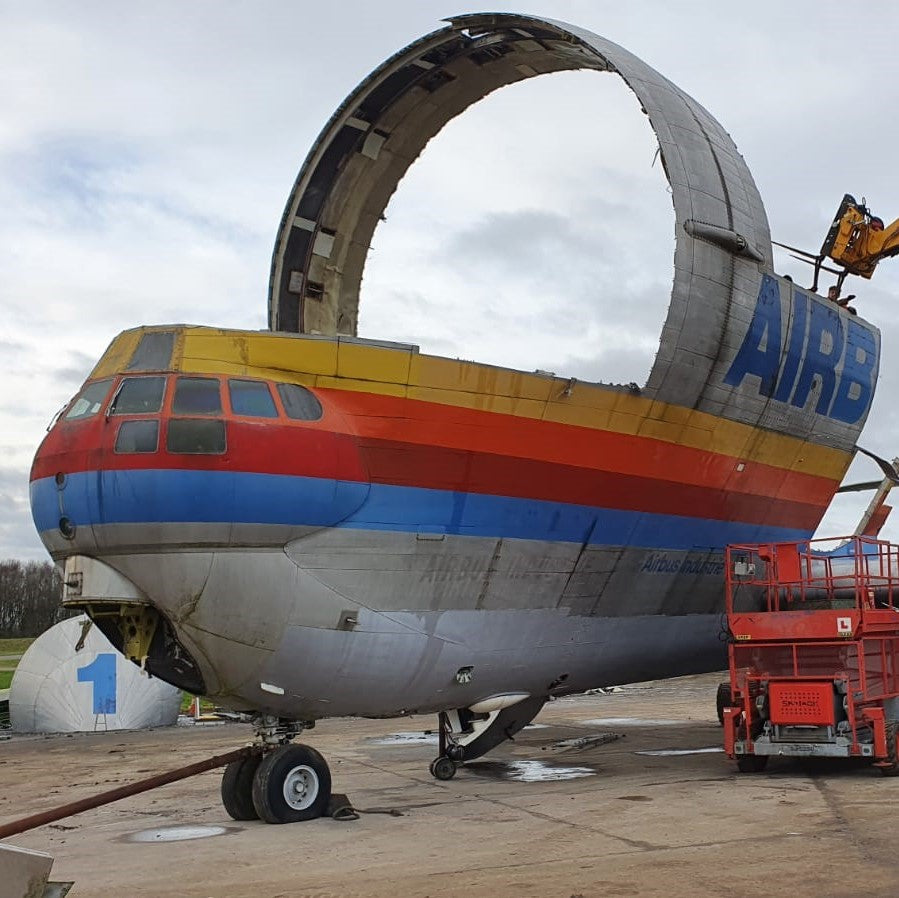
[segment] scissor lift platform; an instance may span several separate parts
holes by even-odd
[[[886,775],[899,775],[899,607],[899,546],[867,537],[851,537],[844,540],[809,540],[783,543],[728,546],[726,558],[726,608],[729,638],[730,701],[723,712],[725,751],[743,773],[763,770],[770,756],[867,758]]]

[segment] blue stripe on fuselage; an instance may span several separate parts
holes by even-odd
[[[807,538],[808,530],[644,512],[598,508],[556,502],[418,488],[244,472],[133,469],[70,474],[62,497],[63,513],[77,526],[134,523],[251,523],[435,533],[676,549]],[[45,478],[31,483],[32,513],[39,532],[56,529],[62,511],[55,478]]]

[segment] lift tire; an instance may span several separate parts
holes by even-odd
[[[736,759],[738,770],[742,773],[754,773],[763,771],[767,765],[768,759],[768,755],[742,755]]]
[[[221,785],[221,797],[224,808],[231,818],[237,821],[248,821],[258,819],[258,814],[253,803],[252,793],[254,776],[261,760],[260,755],[254,755],[249,757],[232,762],[227,765],[223,774]]]
[[[331,793],[331,776],[327,763],[320,753],[305,744],[284,745],[262,758],[253,779],[252,795],[254,807],[260,819],[268,823],[281,824],[315,819],[322,816],[327,809]]]
[[[724,709],[732,705],[732,694],[730,682],[722,682],[717,686],[716,701],[716,708],[719,725],[723,726],[724,720]]]
[[[899,746],[897,746],[897,736],[899,736],[899,721],[886,721],[885,730],[889,765],[880,767],[881,774],[885,776],[899,776]]]
[[[441,756],[432,761],[429,768],[431,775],[438,780],[445,781],[452,779],[456,775],[457,765],[451,758],[445,756]]]

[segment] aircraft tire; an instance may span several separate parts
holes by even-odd
[[[257,755],[228,763],[223,774],[221,785],[221,795],[223,806],[231,818],[238,821],[246,821],[258,819],[258,814],[253,803],[252,792],[254,776],[262,758]]]
[[[456,775],[457,766],[455,762],[450,758],[446,756],[441,756],[432,761],[429,768],[431,775],[438,780],[445,781],[452,779]]]
[[[331,775],[326,761],[318,751],[306,745],[298,744],[282,746],[264,757],[260,763],[253,778],[252,793],[253,805],[260,819],[268,823],[280,824],[315,819],[325,814],[331,795]]]

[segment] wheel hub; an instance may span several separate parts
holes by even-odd
[[[284,799],[288,806],[294,810],[305,810],[315,802],[319,791],[319,782],[317,774],[311,767],[304,765],[299,765],[290,770],[284,780],[283,791]]]

